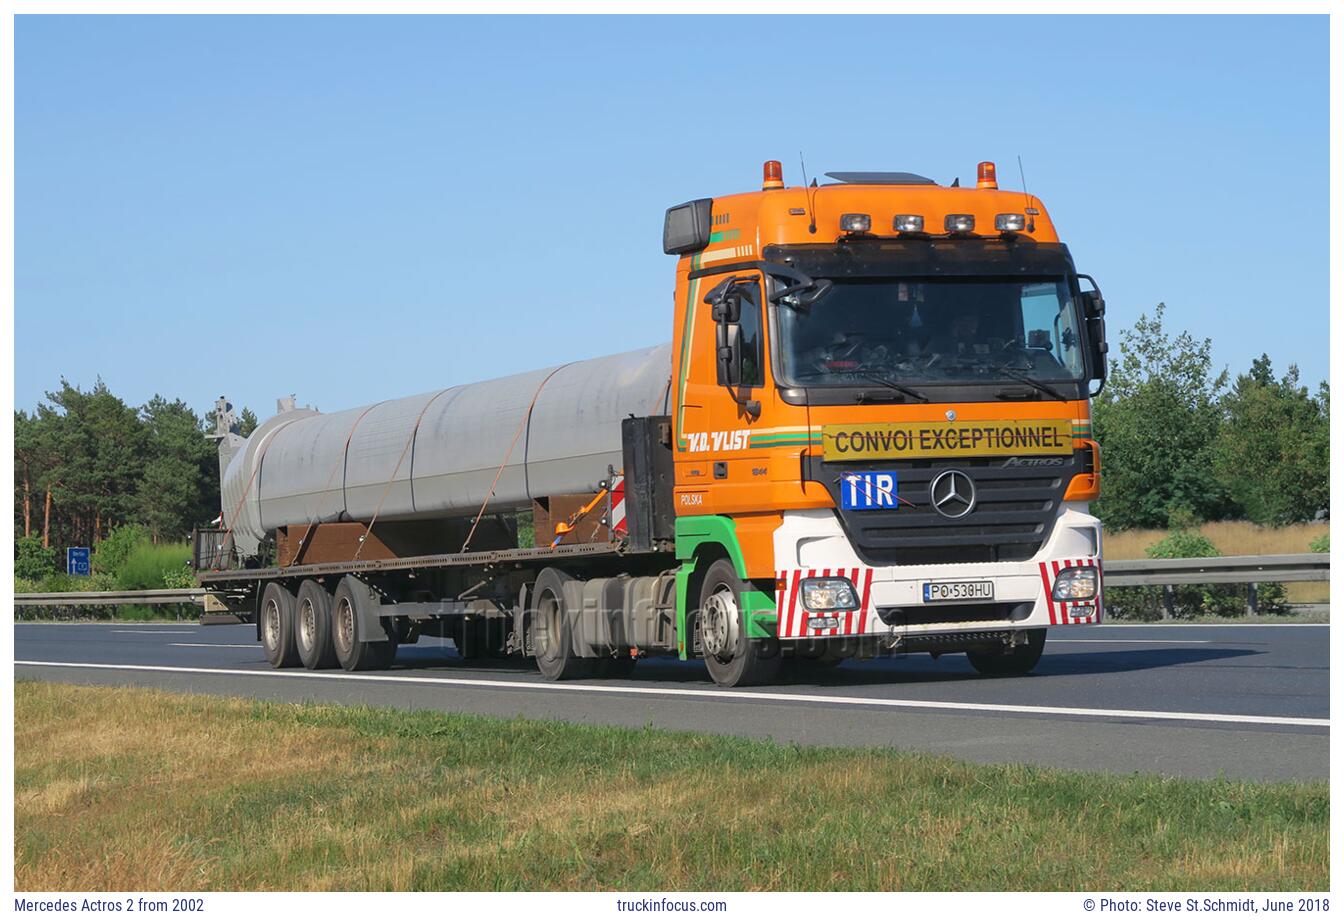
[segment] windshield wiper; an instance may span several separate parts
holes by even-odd
[[[1002,374],[1012,379],[1026,384],[1041,392],[1046,394],[1059,401],[1069,401],[1069,397],[1064,394],[1057,389],[1043,382],[1036,380],[1018,368],[1010,364],[1006,364],[995,369],[995,373]]]
[[[919,391],[878,375],[862,372],[855,372],[855,376],[880,384],[906,396],[927,403],[929,398]]]

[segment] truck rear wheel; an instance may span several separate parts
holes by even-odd
[[[772,648],[769,640],[748,638],[741,600],[745,586],[739,578],[732,563],[725,558],[713,562],[706,571],[701,590],[698,624],[704,658],[711,677],[718,685],[732,687],[762,684],[774,681],[779,675],[782,657],[777,647]]]
[[[305,668],[312,670],[333,668],[338,664],[332,639],[331,596],[317,581],[311,579],[303,581],[298,594],[295,618],[295,636],[298,655]]]
[[[395,657],[397,646],[395,630],[389,628],[386,620],[379,619],[380,627],[387,638],[383,641],[361,641],[357,639],[357,622],[365,611],[362,605],[369,603],[366,592],[350,584],[352,577],[346,576],[336,590],[331,604],[330,627],[336,659],[346,671],[381,670],[389,668]]]
[[[277,582],[270,582],[263,593],[259,621],[261,642],[268,661],[274,669],[293,667],[299,664],[300,660],[295,643],[295,599],[293,594]]]
[[[968,650],[966,654],[969,661],[978,673],[988,676],[1022,676],[1033,670],[1042,655],[1046,637],[1046,629],[1023,630],[1026,641],[1010,649],[1006,648],[989,652],[974,651]]]
[[[543,677],[549,680],[567,680],[592,676],[595,660],[580,658],[573,650],[573,624],[565,598],[564,586],[573,579],[556,569],[548,567],[540,573],[530,592],[530,626],[536,663]]]

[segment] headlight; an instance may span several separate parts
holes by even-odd
[[[804,579],[801,583],[800,590],[804,609],[817,612],[839,610],[850,610],[857,609],[859,605],[856,593],[850,580],[846,578],[824,577]]]
[[[1071,567],[1063,569],[1056,575],[1052,594],[1055,601],[1071,601],[1090,600],[1098,594],[1098,576],[1096,567],[1086,566],[1084,567]]]

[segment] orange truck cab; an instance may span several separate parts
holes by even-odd
[[[1038,662],[1048,628],[1099,623],[1101,616],[1101,526],[1087,505],[1099,492],[1099,449],[1092,437],[1090,403],[1106,377],[1104,302],[1093,279],[1079,273],[1040,200],[1023,192],[998,189],[993,163],[980,163],[975,187],[944,186],[910,173],[827,173],[828,183],[785,188],[779,163],[770,161],[760,191],[688,202],[666,212],[664,250],[678,256],[671,389],[679,654],[704,658],[716,682],[733,685],[774,680],[782,660],[828,665],[848,657],[897,652],[964,652],[982,673],[1024,673]]]

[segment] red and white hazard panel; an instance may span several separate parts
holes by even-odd
[[[621,474],[613,478],[610,491],[611,505],[611,522],[610,529],[612,533],[626,535],[628,531],[626,512],[624,478]]]

